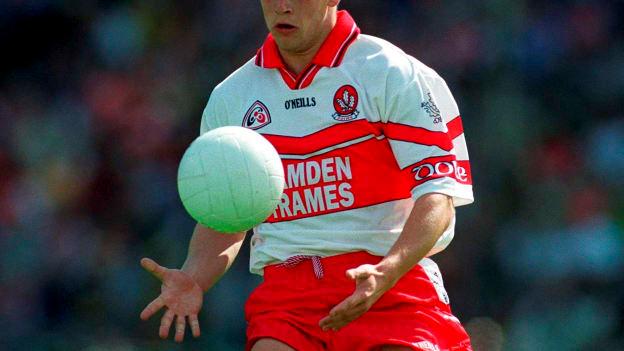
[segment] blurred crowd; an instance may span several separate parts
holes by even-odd
[[[0,350],[241,350],[244,340],[243,302],[260,278],[247,273],[248,254],[245,246],[233,268],[207,296],[200,319],[204,335],[181,346],[157,339],[158,318],[141,323],[138,312],[159,292],[159,283],[139,267],[139,257],[148,256],[171,268],[182,265],[193,224],[182,208],[176,192],[176,167],[186,146],[198,135],[201,112],[214,86],[255,54],[266,33],[258,1],[240,0],[218,1],[163,0],[141,1],[6,0],[0,2],[0,252]],[[545,1],[514,0],[450,1],[416,0],[344,0],[342,6],[351,12],[364,33],[385,37],[439,72],[446,79],[462,111],[474,178],[475,204],[459,209],[455,240],[446,251],[435,256],[442,270],[455,312],[466,325],[477,351],[504,350],[624,350],[624,35],[624,1],[559,0]]]

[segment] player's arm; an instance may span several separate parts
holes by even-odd
[[[443,233],[448,228],[455,213],[452,198],[443,194],[431,193],[418,198],[406,222],[401,234],[384,259],[377,265],[379,272],[385,276],[393,285],[406,273],[410,270],[429,253]]]
[[[231,266],[239,251],[245,237],[245,233],[228,234],[223,234],[201,225],[197,224],[190,242],[186,261],[184,263],[181,270],[191,276],[198,284],[204,292],[211,288],[219,279]]]
[[[427,255],[450,223],[454,215],[454,208],[452,200],[449,196],[436,193],[428,193],[417,199],[414,206],[401,234],[386,256],[376,265],[366,264],[347,271],[347,276],[356,282],[356,289],[354,293],[331,310],[328,316],[320,320],[320,325],[324,330],[341,328],[364,313],[387,291],[395,285],[397,281]]]
[[[175,319],[175,341],[179,342],[183,341],[187,320],[190,325],[193,336],[197,338],[200,334],[198,316],[203,300],[203,293],[213,286],[232,264],[242,244],[245,233],[229,234],[223,234],[197,224],[193,233],[189,247],[187,258],[182,269],[171,269],[161,266],[151,259],[143,258],[140,264],[162,282],[161,294],[148,305],[141,313],[141,317],[144,321],[166,306],[166,311],[161,318],[159,334],[162,339],[167,338],[171,326]]]

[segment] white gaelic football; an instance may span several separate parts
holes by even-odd
[[[230,126],[214,129],[198,137],[189,147],[184,154],[178,169],[178,190],[183,204],[188,213],[198,222],[217,231],[225,233],[243,232],[263,222],[275,209],[281,198],[284,187],[284,175],[282,163],[276,150],[266,139],[256,132],[242,127]]]

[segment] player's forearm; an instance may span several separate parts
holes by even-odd
[[[246,233],[228,234],[223,234],[198,224],[195,228],[189,246],[187,258],[182,268],[182,270],[192,276],[203,290],[206,291],[216,283],[219,279],[229,268],[233,262],[239,251]]]
[[[445,195],[432,193],[423,196],[417,200],[414,206],[401,234],[388,253],[380,263],[378,269],[395,282],[422,260],[433,247],[442,234],[448,227],[454,214],[454,210],[452,199]]]

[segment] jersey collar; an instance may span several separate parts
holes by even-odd
[[[360,30],[353,19],[347,11],[343,10],[337,12],[337,20],[336,24],[325,40],[317,53],[312,60],[311,64],[324,67],[335,67],[339,66],[350,44],[356,39],[360,32]],[[264,68],[273,69],[273,68],[286,69],[275,41],[270,32],[264,43],[257,53],[256,60],[256,65]]]

